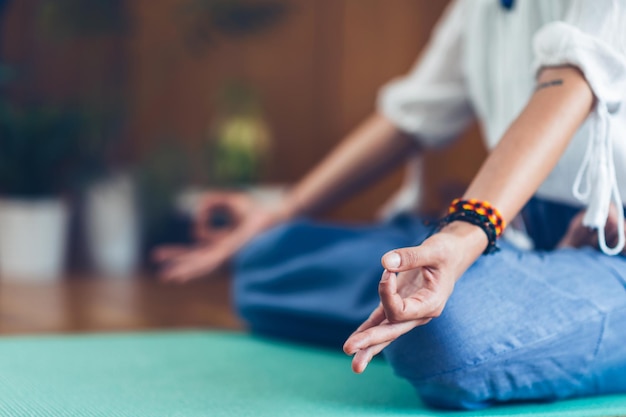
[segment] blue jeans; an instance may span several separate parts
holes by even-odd
[[[547,400],[622,392],[626,392],[626,257],[607,257],[592,248],[523,252],[503,242],[501,252],[480,258],[460,279],[442,315],[428,324],[415,329],[393,342],[383,353],[397,374],[410,381],[425,402],[438,407],[473,409],[507,401]],[[234,287],[235,303],[240,314],[253,331],[266,335],[340,347],[347,337],[378,304],[377,286],[382,272],[380,257],[388,250],[420,243],[431,231],[417,217],[400,217],[389,223],[359,227],[342,227],[301,220],[274,229],[249,244],[237,257]],[[570,207],[532,200],[524,212],[532,236],[539,248],[552,249],[577,210]]]

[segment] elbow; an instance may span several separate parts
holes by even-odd
[[[536,93],[553,86],[567,89],[568,94],[573,102],[575,102],[588,115],[593,109],[596,104],[597,100],[592,88],[582,71],[575,66],[567,65],[563,66],[552,66],[544,67],[538,72],[537,76]]]

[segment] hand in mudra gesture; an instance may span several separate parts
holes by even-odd
[[[419,246],[399,249],[389,252],[383,256],[382,264],[385,268],[379,286],[380,305],[372,312],[370,316],[348,339],[343,346],[346,354],[353,355],[352,368],[357,373],[363,372],[373,357],[379,353],[394,340],[418,326],[424,325],[442,313],[458,279],[480,254],[486,245],[487,240],[482,230],[468,224],[453,223],[440,232],[428,238]]]
[[[263,206],[246,194],[239,192],[219,192],[205,195],[195,215],[194,222],[194,233],[197,240],[196,244],[191,246],[171,245],[159,247],[153,252],[153,259],[161,265],[160,278],[166,281],[183,283],[210,274],[231,259],[237,251],[258,234],[281,221],[280,211]],[[220,224],[216,225],[214,219],[217,215]]]

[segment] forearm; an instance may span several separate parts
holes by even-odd
[[[472,182],[464,197],[489,201],[500,210],[506,221],[512,219],[535,192],[555,166],[568,145],[573,135],[589,114],[594,101],[592,92],[583,76],[577,69],[569,67],[544,69],[538,80],[538,85],[546,87],[537,89],[524,110],[506,132],[498,145],[489,156]]]
[[[592,107],[594,100],[592,92],[581,73],[577,69],[569,67],[557,67],[543,70],[536,84],[543,87],[538,88],[523,111],[508,129],[497,146],[488,157],[464,195],[465,200],[470,198],[487,201],[498,208],[506,221],[510,221],[521,209],[538,188],[555,166],[568,145],[573,135],[587,117]],[[465,233],[468,237],[467,241],[472,242],[469,236],[473,236],[473,244],[480,240],[484,243],[468,253],[468,261],[472,261],[481,254],[487,242],[481,230],[468,224],[454,226],[454,234]]]
[[[415,142],[400,131],[381,115],[374,114],[344,139],[340,145],[291,190],[285,200],[284,211],[287,218],[305,214],[313,214],[328,208],[353,194],[362,187],[381,176],[406,158],[416,146]]]

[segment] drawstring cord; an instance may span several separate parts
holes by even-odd
[[[613,154],[613,145],[611,139],[611,132],[610,115],[606,104],[599,102],[593,115],[594,121],[592,125],[592,136],[588,143],[582,164],[576,176],[573,187],[573,195],[583,203],[588,204],[588,208],[583,220],[583,225],[597,229],[600,249],[607,255],[615,255],[620,253],[625,247],[624,214],[615,169]],[[609,215],[610,206],[612,203],[616,206],[618,214],[618,241],[615,247],[610,248],[607,243],[604,229]]]

